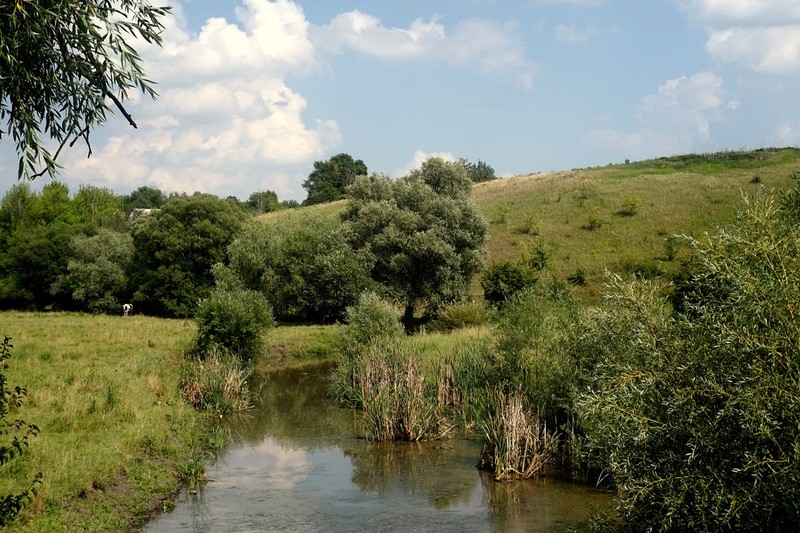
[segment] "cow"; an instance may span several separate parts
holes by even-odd
[[[132,311],[133,306],[129,303],[127,303],[122,306],[124,316],[128,316]]]

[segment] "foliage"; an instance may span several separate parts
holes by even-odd
[[[365,176],[368,172],[367,166],[360,160],[355,160],[348,154],[343,153],[334,156],[326,161],[315,161],[314,169],[302,185],[309,195],[302,205],[310,205],[337,200],[343,198],[347,187],[352,184],[357,176]]]
[[[403,335],[404,331],[395,307],[372,291],[360,294],[357,304],[348,307],[346,313],[346,325],[341,337],[340,357],[332,380],[334,395],[340,401],[361,406],[362,401],[359,386],[361,376],[363,355],[369,346],[385,347]]]
[[[133,127],[137,126],[122,104],[133,89],[154,97],[153,82],[145,77],[140,56],[132,46],[143,42],[160,44],[163,26],[161,20],[170,8],[153,6],[146,0],[120,0],[116,2],[83,2],[71,1],[48,3],[29,1],[7,2],[0,7],[0,72],[15,74],[0,77],[0,121],[6,122],[5,131],[11,135],[19,156],[18,176],[34,177],[45,172],[54,175],[56,171],[56,159],[62,147],[78,138],[84,139],[91,155],[89,140],[90,130],[105,122],[107,114],[115,109],[122,113]],[[60,145],[54,155],[45,147],[48,136]],[[43,164],[44,170],[36,172]]]
[[[472,163],[466,159],[462,158],[458,161],[466,170],[471,180],[476,183],[497,179],[494,169],[488,164],[480,160],[476,163]]]
[[[278,198],[277,193],[271,190],[254,192],[249,197],[246,203],[247,207],[255,214],[258,214],[275,211],[281,208]]]
[[[27,390],[18,386],[11,389],[7,381],[5,373],[9,367],[7,361],[11,355],[11,349],[10,338],[6,336],[0,349],[0,435],[10,435],[11,439],[8,444],[4,443],[0,444],[0,467],[12,461],[29,447],[28,438],[38,434],[39,429],[36,425],[30,424],[18,419],[12,421],[8,419],[9,415],[21,406],[27,394]],[[37,473],[29,488],[15,494],[0,495],[0,526],[5,526],[15,518],[32,500],[41,484],[42,474]]]
[[[274,325],[271,309],[261,293],[242,289],[225,290],[215,289],[208,297],[199,303],[196,316],[198,332],[194,350],[201,358],[214,351],[226,352],[236,356],[247,362],[258,355],[262,347],[262,335],[266,329]]]
[[[70,307],[70,294],[59,291],[53,293],[51,289],[61,276],[66,275],[72,238],[81,233],[82,226],[58,221],[47,225],[25,225],[13,233],[7,241],[5,253],[0,260],[0,306],[7,308],[23,308],[44,309],[50,306],[63,307]]]
[[[167,197],[160,189],[147,186],[141,186],[130,193],[122,197],[124,213],[129,214],[136,209],[151,209],[158,208],[167,201]]]
[[[463,328],[479,326],[483,325],[486,320],[486,312],[484,307],[475,303],[466,301],[462,301],[447,306],[439,312],[435,319],[426,326],[429,331],[450,331]]]
[[[639,211],[641,206],[640,200],[635,196],[629,196],[624,199],[622,204],[616,212],[617,215],[623,217],[628,217],[636,215]]]
[[[477,207],[468,199],[472,184],[463,167],[456,163],[449,163],[437,158],[430,158],[417,170],[393,182],[382,176],[359,177],[349,190],[349,204],[343,216],[347,226],[349,242],[354,249],[369,256],[372,264],[372,278],[386,287],[389,292],[406,306],[403,321],[408,331],[412,330],[415,310],[421,303],[433,309],[464,296],[472,276],[483,266],[487,225]]]
[[[102,228],[95,236],[76,235],[70,243],[71,255],[67,265],[67,271],[54,283],[53,291],[57,293],[67,291],[80,309],[96,313],[119,313],[123,302],[127,285],[126,274],[131,264],[133,253],[133,241],[129,233],[122,233]]]
[[[144,312],[165,316],[182,317],[193,316],[198,301],[207,296],[213,285],[212,265],[224,261],[226,247],[232,241],[242,225],[245,215],[239,208],[212,195],[198,193],[190,197],[178,197],[170,199],[161,209],[135,222],[132,229],[134,248],[134,257],[129,277],[135,305]]]
[[[180,388],[183,398],[196,409],[224,415],[248,410],[252,407],[251,394],[247,386],[252,370],[241,358],[227,351],[210,348],[201,359],[187,358],[181,367]],[[197,476],[186,476],[187,481],[194,481]]]
[[[501,304],[521,290],[534,285],[538,279],[537,273],[522,261],[503,261],[492,265],[484,271],[481,277],[481,285],[484,297],[489,304],[494,305]]]
[[[288,226],[271,226],[258,222],[248,225],[228,249],[231,273],[240,279],[244,287],[262,292],[271,303],[278,316],[291,319],[301,319],[328,323],[343,319],[346,307],[355,303],[359,294],[370,286],[367,258],[354,252],[348,245],[340,223],[303,218]]]
[[[792,529],[800,518],[800,465],[796,451],[800,436],[800,400],[797,385],[800,381],[798,302],[800,298],[800,231],[796,190],[782,195],[782,210],[769,197],[750,200],[737,222],[706,242],[693,241],[695,270],[691,282],[695,289],[684,302],[686,313],[673,315],[658,283],[646,281],[624,283],[618,278],[610,279],[606,310],[598,313],[584,337],[588,345],[584,352],[594,354],[596,369],[580,405],[580,415],[596,457],[620,488],[618,512],[625,526],[666,531],[713,530],[746,531],[780,531]]]

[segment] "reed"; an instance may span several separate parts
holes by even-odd
[[[537,478],[542,476],[546,467],[557,448],[557,438],[549,433],[545,422],[526,407],[522,395],[518,393],[511,394],[497,393],[495,397],[495,404],[486,417],[477,424],[485,439],[478,468],[493,472],[496,481]]]
[[[358,388],[363,411],[364,431],[367,439],[376,441],[397,440],[414,442],[422,440],[443,438],[449,435],[454,427],[447,423],[439,407],[436,386],[427,381],[420,354],[404,349],[394,343],[386,346],[372,345],[366,350],[359,374]]]
[[[248,381],[253,369],[238,357],[221,350],[212,350],[202,359],[187,357],[181,368],[180,389],[185,400],[194,407],[198,409],[223,414],[246,411],[252,408],[251,394],[248,388]]]

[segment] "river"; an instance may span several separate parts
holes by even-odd
[[[209,481],[198,494],[182,493],[175,509],[154,519],[143,531],[148,532],[231,532],[460,531],[499,531],[552,532],[576,526],[596,508],[608,508],[610,496],[591,487],[550,478],[534,481],[499,483],[475,468],[481,444],[464,438],[424,443],[373,443],[357,437],[358,412],[338,407],[325,395],[328,367],[274,372],[262,377],[255,410],[229,425],[231,440],[224,453],[208,470]]]

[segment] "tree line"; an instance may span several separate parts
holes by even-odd
[[[202,193],[168,195],[157,189],[144,186],[122,197],[103,187],[83,186],[73,195],[63,183],[50,182],[38,194],[26,183],[15,184],[0,201],[0,308],[118,313],[123,303],[133,303],[135,311],[165,317],[193,317],[199,303],[217,286],[236,287],[261,293],[278,318],[326,323],[340,320],[362,292],[379,288],[406,308],[406,326],[411,329],[420,309],[429,314],[466,294],[470,278],[482,268],[487,225],[468,197],[473,181],[468,164],[431,158],[422,167],[395,181],[381,174],[353,176],[345,187],[350,203],[341,220],[309,220],[315,215],[301,212],[283,222],[265,224],[252,215],[298,205],[279,201],[274,191],[254,192],[246,202]],[[353,158],[334,156],[334,162]]]

